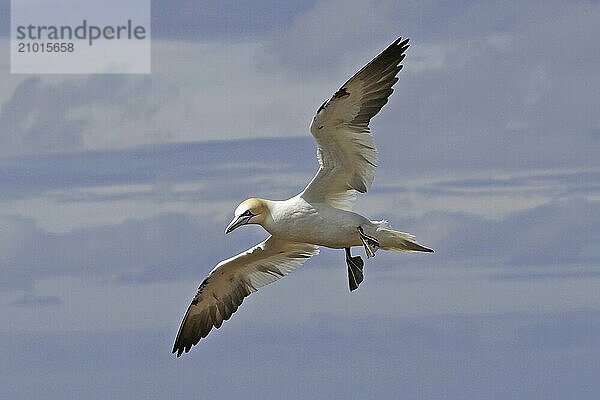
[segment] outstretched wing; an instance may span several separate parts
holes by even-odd
[[[318,253],[318,247],[311,244],[290,242],[270,237],[265,241],[243,253],[221,262],[212,270],[207,278],[202,282],[183,319],[172,351],[179,357],[183,352],[187,352],[203,338],[207,336],[213,327],[219,328],[225,320],[229,319],[242,303],[244,298],[261,287],[277,280],[286,275],[301,265],[309,258]]]
[[[392,87],[398,80],[397,75],[402,67],[401,62],[405,56],[405,52],[408,47],[408,39],[399,38],[352,77],[327,101],[319,108],[311,124],[310,130],[317,143],[320,169],[301,195],[308,201],[326,202],[335,207],[350,210],[353,206],[357,191],[363,193],[368,190],[373,180],[377,163],[377,153],[368,124],[371,118],[376,115],[385,104],[393,91]]]

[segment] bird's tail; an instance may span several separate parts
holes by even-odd
[[[384,221],[371,221],[376,227],[376,237],[379,242],[381,249],[398,251],[403,252],[432,252],[434,251],[417,243],[414,236],[408,233],[392,230],[387,221],[383,220]]]

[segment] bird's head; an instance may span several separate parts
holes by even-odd
[[[264,222],[268,212],[268,208],[265,200],[257,198],[251,198],[242,202],[236,209],[234,213],[235,216],[231,222],[227,227],[225,231],[226,234],[243,225],[250,224],[261,224]]]

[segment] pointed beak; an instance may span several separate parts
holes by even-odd
[[[239,227],[248,223],[248,222],[251,218],[251,216],[238,216],[240,217],[235,217],[227,227],[225,230],[225,234],[227,234]]]

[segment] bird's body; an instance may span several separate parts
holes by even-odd
[[[363,246],[367,257],[373,257],[378,249],[386,250],[431,252],[431,250],[418,244],[410,234],[393,230],[386,221],[372,221],[352,211],[357,193],[367,193],[373,180],[377,163],[377,153],[368,124],[370,120],[386,104],[396,82],[409,40],[397,39],[349,80],[319,108],[311,123],[310,130],[317,144],[320,167],[315,176],[301,193],[289,199],[280,201],[251,198],[242,202],[236,209],[234,218],[226,229],[226,234],[245,224],[259,224],[272,236],[245,252],[219,263],[201,284],[184,317],[172,351],[180,356],[208,334],[213,327],[217,328],[235,312],[245,297],[259,288],[288,274],[318,252],[318,246],[345,250],[350,291],[355,290],[362,281],[364,263],[361,257],[351,255],[350,248]]]
[[[287,200],[281,201],[266,201],[269,211],[269,216],[263,224],[264,229],[273,236],[296,242],[307,243],[337,249],[361,245],[357,228],[359,226],[364,226],[370,232],[372,228],[369,220],[353,212],[335,208],[325,203],[311,203],[305,200],[300,194]]]

